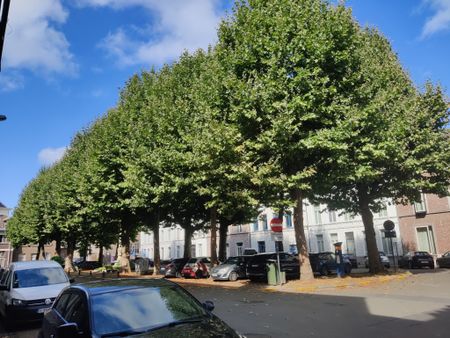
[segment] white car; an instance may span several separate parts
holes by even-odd
[[[8,324],[15,321],[30,321],[42,319],[44,311],[49,308],[62,289],[70,285],[70,281],[60,264],[54,261],[30,261],[26,262],[14,262],[2,276],[0,284],[0,313]]]

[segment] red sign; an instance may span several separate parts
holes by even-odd
[[[272,232],[281,233],[283,229],[282,222],[283,224],[283,220],[279,218],[274,218],[270,221],[270,225]]]

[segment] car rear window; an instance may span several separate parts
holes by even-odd
[[[69,282],[66,275],[61,267],[55,267],[53,268],[46,268],[19,270],[15,271],[14,274],[13,288],[23,288],[41,286],[56,284],[64,283]]]
[[[427,252],[415,252],[415,256],[429,256],[429,253]]]

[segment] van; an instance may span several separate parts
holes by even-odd
[[[45,311],[50,308],[53,302],[62,289],[70,285],[70,281],[60,264],[54,261],[29,261],[27,262],[14,262],[10,266],[4,273],[0,282],[0,313],[8,324],[15,320],[25,321],[41,320]]]

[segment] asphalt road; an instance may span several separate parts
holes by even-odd
[[[415,275],[404,280],[384,284],[374,287],[361,287],[348,289],[324,290],[315,294],[297,294],[262,291],[252,287],[233,289],[217,287],[202,287],[190,285],[184,287],[202,301],[211,299],[216,305],[214,313],[224,320],[233,328],[251,338],[274,337],[370,337],[397,338],[450,337],[450,270],[414,270]],[[37,336],[38,327],[22,327],[10,334],[0,328],[0,337],[17,337],[24,338]]]

